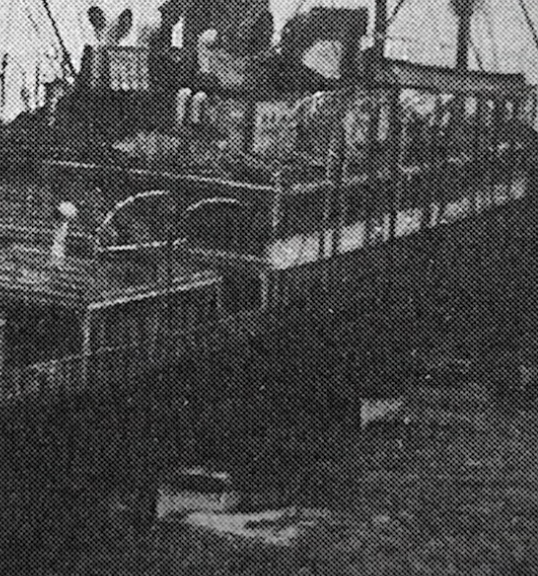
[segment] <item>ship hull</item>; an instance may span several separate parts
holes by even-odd
[[[514,341],[522,331],[523,316],[529,312],[524,298],[526,261],[534,243],[534,190],[528,182],[524,192],[445,224],[430,226],[344,252],[327,259],[320,259],[293,267],[277,266],[268,273],[268,293],[262,309],[247,310],[169,338],[164,334],[160,340],[136,350],[116,350],[91,357],[71,358],[32,367],[15,375],[3,374],[2,401],[4,405],[27,401],[54,402],[66,396],[102,394],[103,390],[128,392],[129,388],[150,382],[159,387],[164,375],[175,374],[175,395],[197,396],[200,401],[216,401],[238,390],[248,394],[260,387],[299,392],[301,399],[321,385],[344,402],[357,396],[381,397],[413,383],[417,358],[446,341],[476,354],[481,344]]]

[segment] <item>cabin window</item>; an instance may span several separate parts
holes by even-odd
[[[406,89],[400,92],[400,104],[402,119],[402,126],[400,146],[401,150],[401,163],[405,165],[420,165],[428,160],[428,151],[433,137],[436,111],[436,100],[434,96],[428,93],[416,90]]]
[[[505,122],[509,122],[513,120],[515,115],[515,106],[513,101],[509,100],[505,102],[504,119]]]

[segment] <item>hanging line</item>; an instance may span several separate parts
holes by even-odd
[[[404,6],[407,1],[408,0],[399,0],[398,4],[397,4],[392,13],[388,19],[387,24],[387,26],[389,26],[394,23],[394,22],[398,16],[401,10]]]
[[[44,8],[48,18],[51,24],[55,35],[60,47],[63,57],[63,65],[72,76],[76,76],[76,72],[71,59],[59,30],[58,26],[50,7],[49,0],[42,0],[42,4]]]
[[[538,32],[531,17],[530,13],[526,4],[524,0],[519,0],[519,4],[528,26],[532,34],[536,50],[538,50]]]

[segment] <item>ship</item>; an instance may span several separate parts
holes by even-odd
[[[226,366],[233,377],[247,374],[256,384],[292,365],[305,383],[310,372],[327,381],[339,397],[381,396],[403,378],[417,352],[465,321],[463,332],[471,330],[470,310],[503,274],[500,262],[507,244],[525,234],[521,227],[535,208],[536,92],[523,75],[469,70],[471,3],[458,3],[458,46],[456,67],[431,66],[385,57],[389,18],[386,0],[376,0],[374,42],[368,42],[369,13],[366,9],[316,7],[294,15],[285,26],[278,47],[273,46],[273,21],[267,0],[200,3],[170,0],[161,5],[161,26],[147,34],[144,45],[131,47],[120,43],[133,25],[129,9],[112,22],[99,7],[87,11],[98,42],[84,49],[80,70],[69,79],[48,85],[45,105],[29,117],[20,118],[1,131],[0,291],[2,299],[0,338],[1,403],[5,405],[118,389],[173,368],[184,375],[203,366]],[[208,383],[197,392],[208,397],[228,392]],[[177,395],[185,392],[179,377]]]

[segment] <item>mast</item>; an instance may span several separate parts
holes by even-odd
[[[534,44],[536,49],[538,49],[538,32],[531,17],[529,10],[524,0],[518,0],[525,19],[533,37]]]
[[[55,35],[60,47],[63,57],[63,61],[62,63],[63,67],[67,67],[69,73],[73,76],[77,75],[76,74],[70,55],[66,48],[65,44],[61,35],[56,21],[50,7],[49,0],[42,0],[42,3],[45,10],[48,18],[50,21]]]
[[[457,49],[456,66],[457,70],[468,70],[470,36],[471,30],[471,18],[472,10],[468,5],[464,5],[466,6],[462,11],[459,17],[458,32]]]
[[[374,71],[383,64],[385,52],[386,40],[388,25],[388,0],[376,0],[375,9],[375,21],[374,44],[373,56],[374,62]],[[401,8],[402,2],[397,9]]]
[[[478,4],[478,0],[451,0],[451,5],[458,21],[457,45],[456,64],[456,69],[460,71],[467,71],[469,67],[469,58],[471,39],[471,22],[474,11]]]
[[[0,66],[0,122],[3,121],[3,117],[6,104],[6,89],[7,73],[8,63],[9,57],[7,52],[3,54],[2,59]]]

